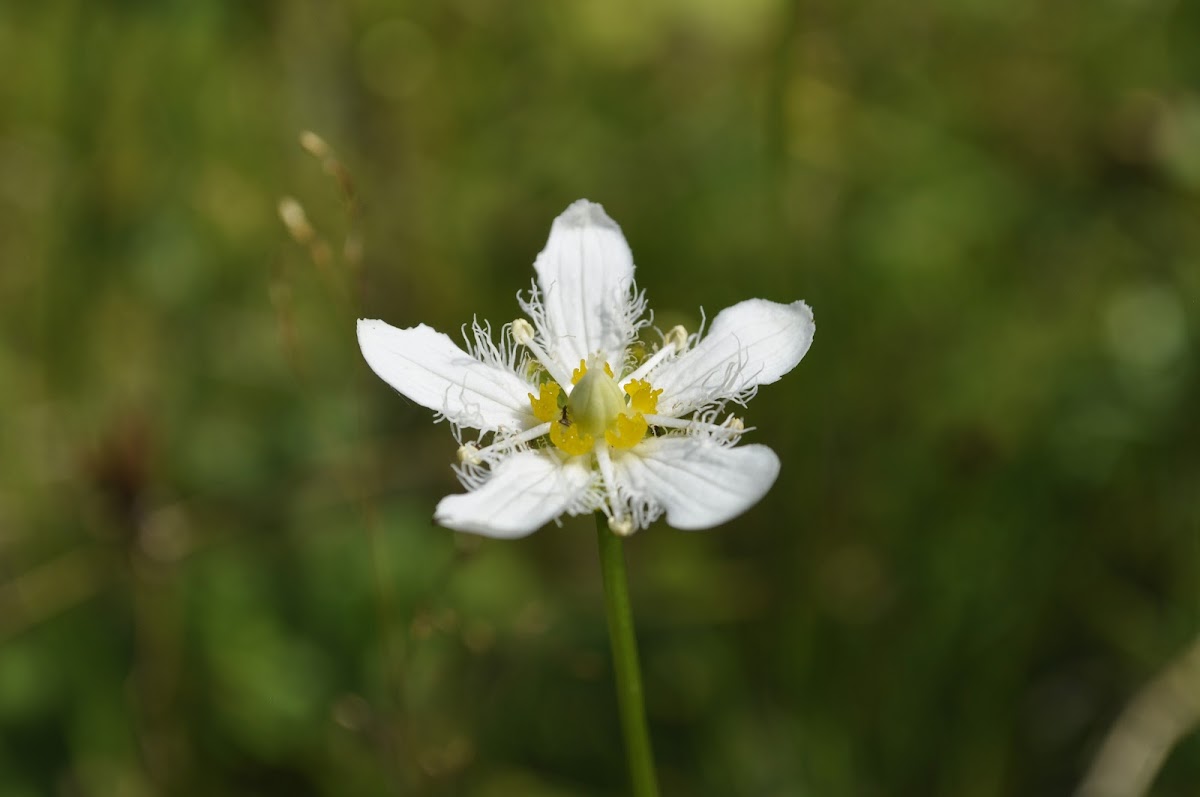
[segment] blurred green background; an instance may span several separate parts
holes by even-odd
[[[820,328],[809,357],[752,403],[746,420],[785,463],[779,482],[761,506],[704,535],[654,527],[628,544],[653,735],[666,795],[958,796],[1070,795],[1126,702],[1200,635],[1200,376],[1196,368],[1200,251],[1200,4],[1162,0],[1039,3],[1032,0],[537,2],[11,1],[0,15],[0,795],[622,795],[625,779],[591,519],[579,518],[516,543],[460,537],[430,523],[435,501],[455,489],[450,430],[387,388],[361,361],[353,328],[358,315],[452,331],[473,317],[510,321],[553,217],[581,195],[602,203],[625,230],[662,329],[751,297],[811,302]],[[1200,739],[1185,735],[1158,777],[1155,795],[1195,795],[1200,778]],[[304,206],[316,237],[297,244],[276,214],[285,194]],[[338,153],[322,162],[296,143],[301,130],[316,130]]]

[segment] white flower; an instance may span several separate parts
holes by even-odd
[[[764,445],[735,445],[747,430],[737,417],[720,418],[729,402],[744,405],[760,385],[773,383],[798,364],[810,346],[815,330],[812,312],[802,300],[785,305],[756,298],[721,311],[703,335],[673,328],[652,351],[637,342],[639,331],[649,326],[644,295],[634,287],[632,254],[620,230],[599,205],[579,199],[554,221],[546,246],[535,261],[536,280],[530,292],[517,298],[527,316],[504,326],[495,342],[489,324],[473,323],[465,349],[425,325],[400,330],[378,320],[358,320],[358,339],[368,365],[393,388],[450,422],[460,445],[457,473],[467,492],[446,497],[437,505],[435,520],[448,528],[502,538],[519,538],[566,514],[604,512],[613,530],[624,535],[645,527],[665,513],[667,523],[681,529],[708,529],[741,514],[764,496],[779,474],[779,457]],[[474,440],[464,442],[463,429],[478,430]]]

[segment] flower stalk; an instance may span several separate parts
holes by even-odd
[[[619,712],[632,788],[633,797],[657,797],[659,792],[645,712],[643,690],[629,593],[622,537],[611,531],[603,514],[596,513],[598,545],[617,692]]]

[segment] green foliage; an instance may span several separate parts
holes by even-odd
[[[1200,384],[1196,364],[1200,286],[1200,99],[1194,3],[828,2],[497,3],[63,2],[0,7],[0,668],[0,795],[618,795],[625,781],[590,518],[510,544],[457,537],[430,522],[437,498],[456,489],[450,431],[375,379],[360,358],[352,324],[358,315],[452,331],[474,316],[508,322],[553,217],[580,195],[601,202],[626,231],[663,330],[749,297],[810,301],[820,329],[807,360],[753,402],[746,420],[785,463],[773,493],[745,517],[706,535],[653,528],[628,544],[651,722],[665,794],[988,797],[1071,793],[1124,703],[1200,634]],[[1168,759],[1155,794],[1189,796],[1200,777],[1200,747],[1191,738]],[[297,197],[317,237],[297,243],[276,216],[281,196]],[[337,150],[325,164],[295,142],[312,128]]]

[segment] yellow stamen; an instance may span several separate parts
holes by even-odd
[[[627,450],[638,444],[645,436],[648,430],[648,425],[642,414],[638,413],[633,415],[619,414],[605,432],[605,438],[608,444],[614,448]]]
[[[550,440],[558,449],[571,456],[578,456],[592,451],[595,442],[594,437],[590,434],[580,432],[580,428],[574,424],[566,426],[559,422],[554,422],[550,428]]]
[[[657,409],[657,400],[663,389],[654,390],[647,380],[633,380],[623,388],[629,397],[629,404],[625,411],[613,419],[606,431],[605,438],[609,445],[619,449],[628,449],[633,447],[643,439],[648,431],[648,425],[643,414],[654,414]]]
[[[540,386],[539,396],[535,398],[532,393],[528,394],[533,414],[540,421],[544,423],[557,420],[560,416],[559,397],[561,393],[561,388],[556,382],[548,381]]]
[[[657,400],[663,389],[654,390],[648,381],[642,380],[634,380],[625,386],[624,390],[630,397],[629,409],[636,413],[654,414],[657,410]]]
[[[582,361],[571,377],[575,387],[568,400],[558,382],[548,381],[541,384],[538,395],[528,394],[533,415],[542,423],[551,423],[549,438],[555,447],[570,457],[591,453],[600,434],[612,448],[627,450],[634,447],[644,439],[650,429],[644,415],[656,413],[661,389],[655,390],[647,380],[632,380],[624,388],[625,401],[608,365],[603,366],[606,376],[588,376],[587,361]]]

